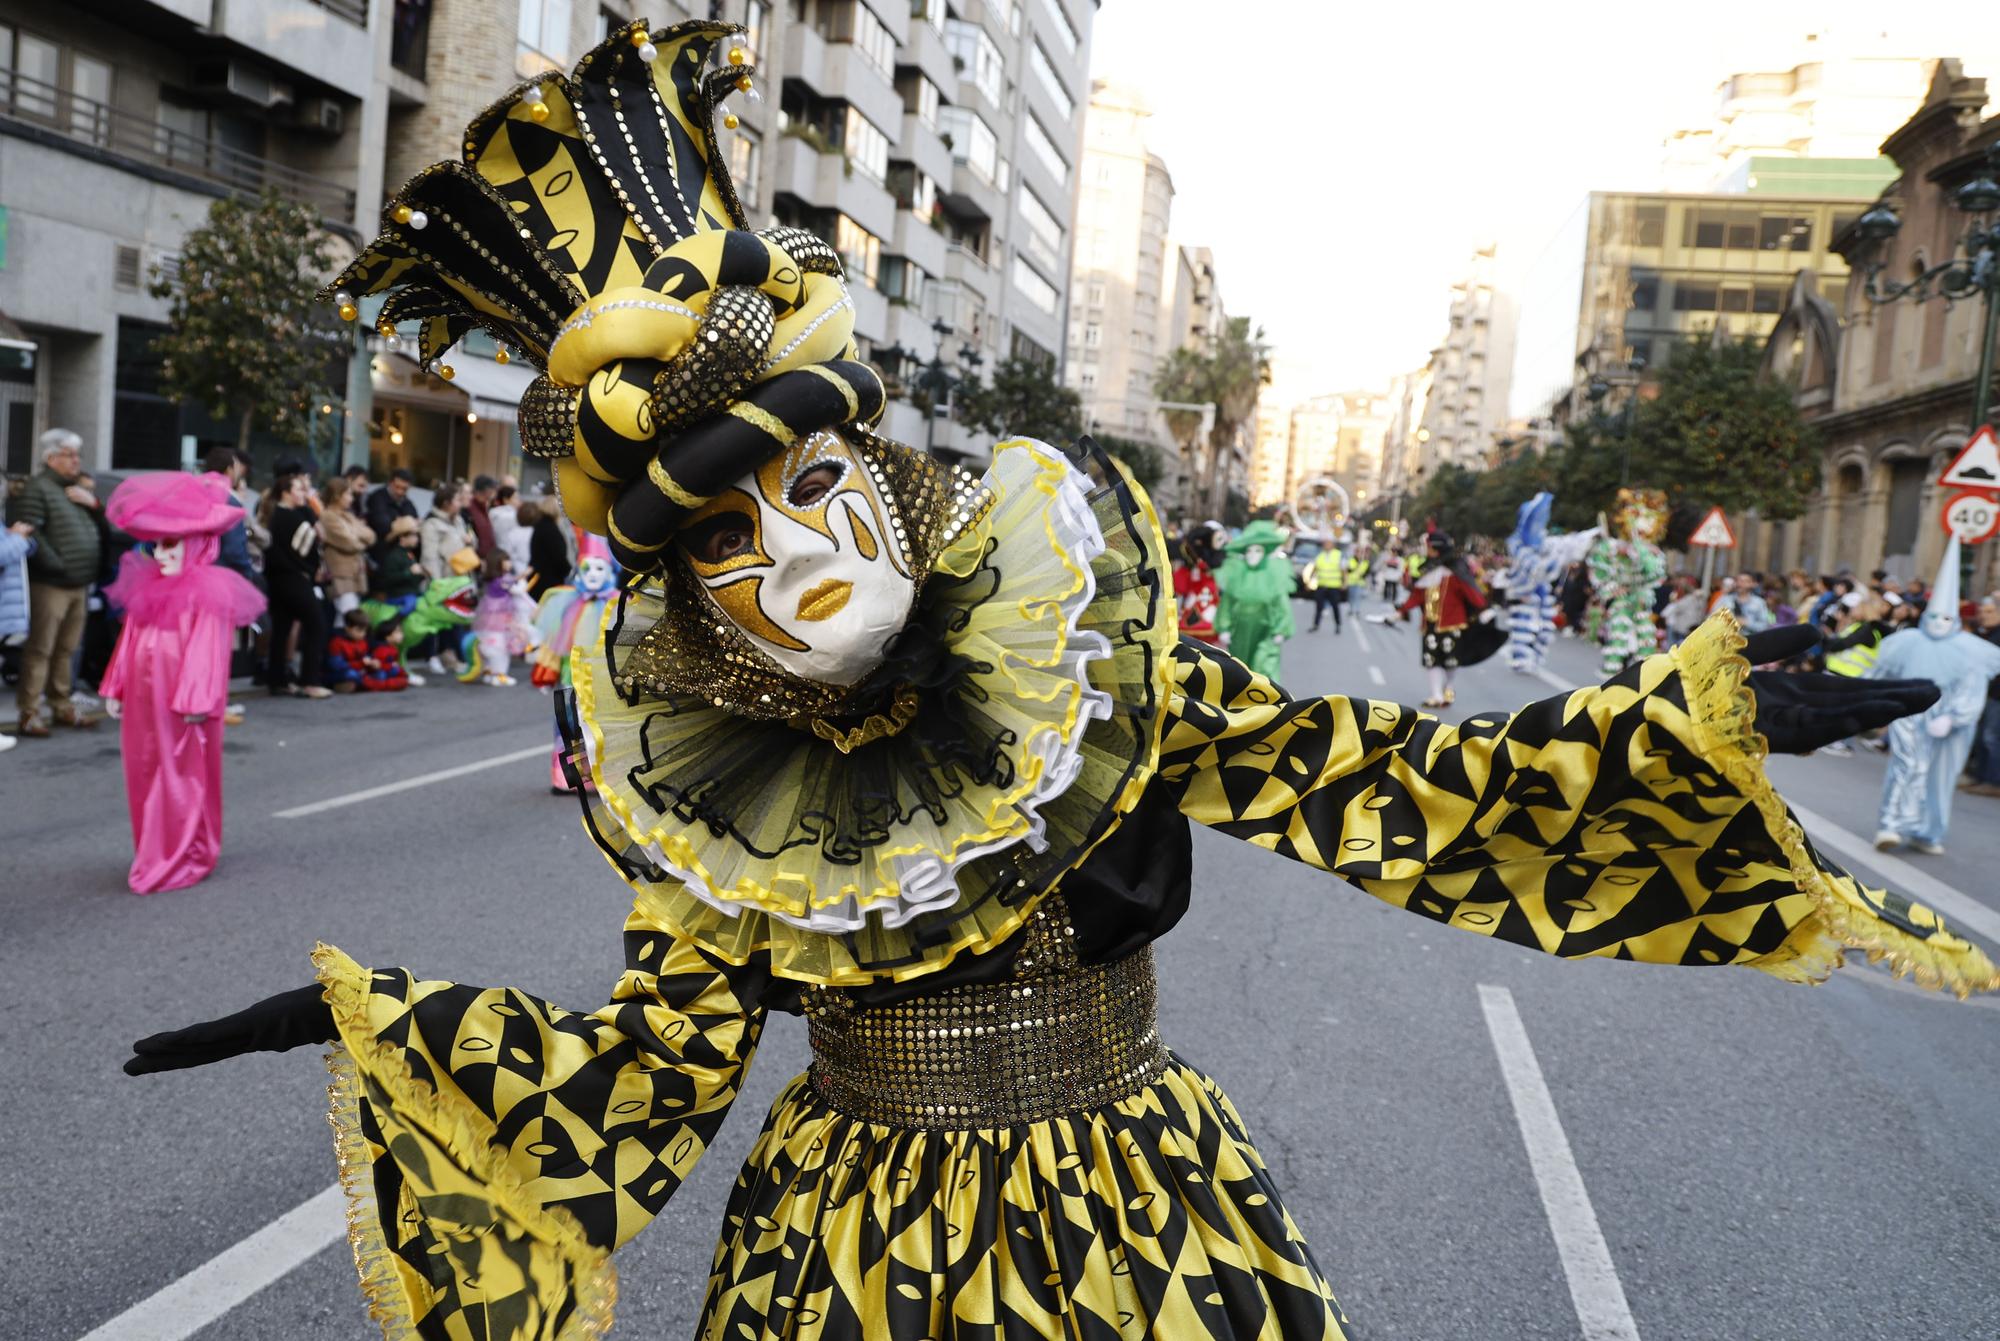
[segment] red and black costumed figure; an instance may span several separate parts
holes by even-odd
[[[1451,683],[1455,669],[1485,661],[1506,642],[1506,631],[1493,621],[1489,599],[1448,533],[1433,531],[1426,538],[1426,564],[1399,608],[1406,616],[1421,604],[1423,625],[1421,660],[1428,674],[1431,693],[1421,706],[1431,708],[1448,706],[1456,699]]]
[[[1215,624],[1219,601],[1219,589],[1213,573],[1220,557],[1221,528],[1214,522],[1206,522],[1187,530],[1178,547],[1178,561],[1172,569],[1181,633],[1212,645],[1219,645]]]

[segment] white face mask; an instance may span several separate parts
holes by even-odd
[[[802,678],[835,685],[853,684],[873,669],[907,617],[916,590],[893,531],[891,507],[876,490],[856,451],[836,433],[822,430],[764,464],[695,512],[679,535],[690,568],[725,615],[781,667]]]
[[[176,539],[169,541],[156,542],[152,553],[163,577],[177,576],[183,569],[185,565],[186,552],[184,540]]]
[[[1244,551],[1244,558],[1247,565],[1253,568],[1260,567],[1267,553],[1265,546],[1258,544],[1253,544],[1246,547]]]
[[[599,557],[587,557],[580,561],[574,585],[582,592],[588,595],[596,595],[609,591],[616,583],[616,569],[610,561]]]

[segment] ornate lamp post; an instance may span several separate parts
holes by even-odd
[[[2000,221],[1993,216],[2000,210],[2000,146],[1988,147],[1982,169],[1953,192],[1953,205],[1972,220],[1954,255],[1901,283],[1884,280],[1886,244],[1898,234],[1902,219],[1885,203],[1878,203],[1855,221],[1855,234],[1867,247],[1870,259],[1866,267],[1863,294],[1873,306],[1904,300],[1920,303],[1942,296],[1949,305],[1976,295],[1985,300],[1984,325],[1975,385],[1971,425],[1974,430],[1988,422],[1997,337],[2000,333],[2000,303],[1996,303],[1996,291],[2000,291]]]
[[[974,381],[984,356],[970,343],[961,345],[959,356],[967,371],[961,375],[946,364],[942,357],[943,343],[956,329],[940,317],[930,323],[934,341],[933,357],[920,366],[909,384],[928,398],[926,451],[935,454],[935,426],[938,418],[951,416],[952,398],[958,389]],[[876,351],[876,358],[888,367],[899,370],[905,361],[915,361],[921,357],[916,351],[894,344]]]
[[[1601,413],[1601,404],[1614,388],[1623,387],[1628,388],[1628,394],[1613,422],[1621,447],[1620,487],[1629,484],[1630,429],[1639,380],[1646,365],[1644,358],[1636,356],[1627,362],[1625,375],[1615,377],[1595,376],[1588,385],[1586,395],[1595,412]]]

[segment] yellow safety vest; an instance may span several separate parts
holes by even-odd
[[[1841,651],[1829,654],[1826,658],[1826,668],[1829,672],[1853,678],[1865,677],[1875,664],[1879,656],[1880,638],[1871,643],[1860,643]],[[1842,637],[1860,627],[1860,622],[1849,624],[1841,633]]]
[[[1316,581],[1315,586],[1336,589],[1346,586],[1346,571],[1342,557],[1336,549],[1322,550],[1315,558],[1313,564]]]
[[[1357,585],[1364,579],[1368,566],[1367,560],[1357,557],[1348,561],[1346,572],[1346,581],[1348,585]]]

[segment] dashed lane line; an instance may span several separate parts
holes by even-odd
[[[1362,652],[1366,655],[1373,656],[1373,649],[1366,633],[1363,618],[1357,617],[1353,622],[1357,638]]]
[[[546,740],[537,745],[490,758],[275,812],[272,817],[283,819],[301,818],[345,807],[537,757],[548,758],[553,744]]]
[[[79,1341],[183,1341],[346,1235],[345,1198],[337,1183],[88,1333]]]
[[[1376,687],[1382,687],[1386,685],[1386,678],[1380,667],[1371,663],[1366,668],[1371,681]]]
[[[1505,987],[1478,984],[1480,1002],[1513,1107],[1585,1341],[1639,1341],[1636,1324],[1530,1040],[1510,992]]]

